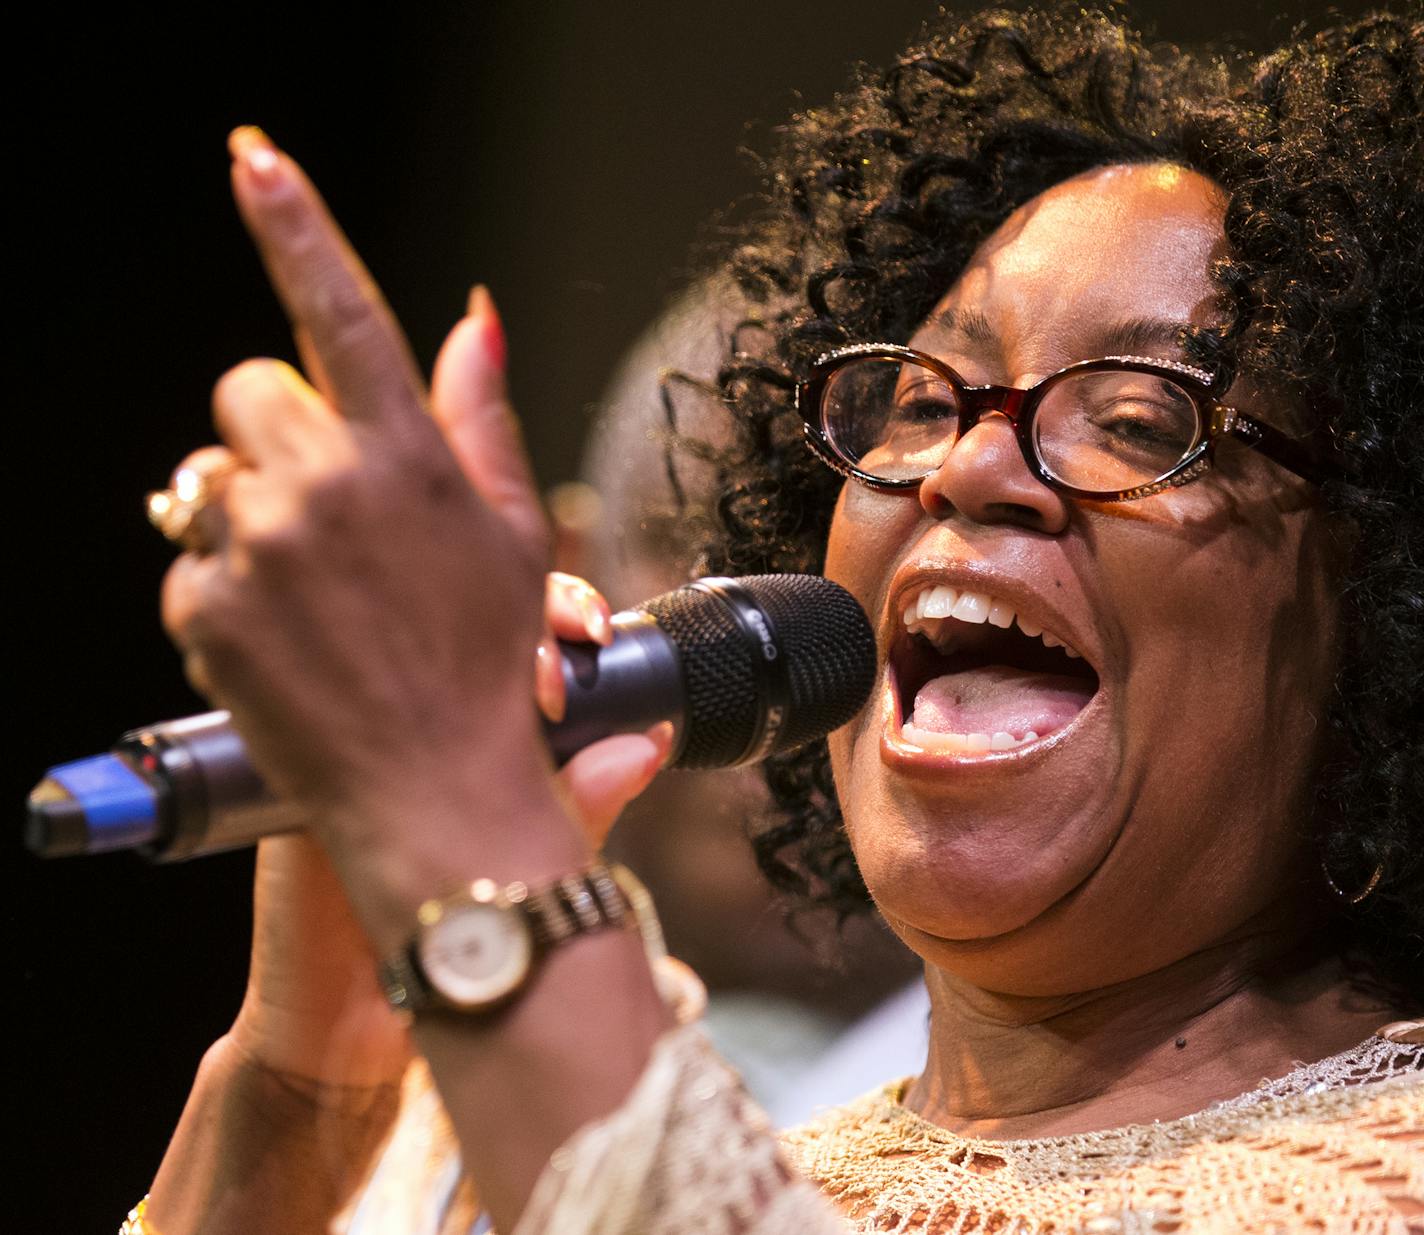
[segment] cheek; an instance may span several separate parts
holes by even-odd
[[[861,521],[856,518],[854,485],[846,484],[842,489],[835,508],[828,538],[824,570],[826,577],[844,586],[865,608],[873,626],[875,620],[871,596],[871,582],[863,569],[867,555],[857,552]],[[844,802],[845,772],[851,735],[861,727],[858,719],[834,732],[828,738],[832,771],[840,801]],[[872,692],[873,699],[878,692]]]
[[[833,516],[827,544],[825,575],[846,588],[863,606],[874,628],[879,627],[891,578],[907,546],[911,544],[919,521],[919,504],[904,497],[879,494],[849,481],[841,490]],[[862,779],[850,776],[858,740],[875,729],[882,694],[877,687],[859,716],[830,735],[828,743],[838,798],[848,815],[855,814],[854,785]],[[879,763],[870,757],[876,744],[872,741],[863,753],[873,774]]]
[[[826,576],[846,587],[864,603],[864,599],[857,589],[857,581],[848,569],[856,561],[856,556],[852,551],[857,533],[854,514],[847,511],[847,505],[855,506],[849,495],[849,485],[842,488],[833,513],[827,544],[825,564]]]
[[[1332,675],[1337,607],[1321,520],[1312,512],[1251,509],[1242,504],[1231,521],[1209,529],[1201,522],[1151,528],[1141,523],[1102,526],[1097,561],[1135,563],[1136,570],[1104,569],[1100,576],[1104,611],[1115,612],[1128,678],[1116,721],[1135,798],[1132,825],[1125,834],[1120,856],[1140,887],[1158,902],[1172,894],[1143,874],[1144,870],[1201,868],[1194,887],[1212,889],[1195,906],[1199,916],[1238,922],[1280,889],[1250,872],[1285,869],[1303,843],[1300,823],[1324,729],[1321,719]]]
[[[1235,513],[1250,516],[1217,524],[1183,519],[1174,525],[1104,527],[1097,559],[1123,565],[1101,573],[1104,610],[1116,614],[1133,685],[1157,698],[1191,708],[1194,700],[1230,701],[1230,711],[1274,713],[1289,698],[1298,712],[1323,696],[1332,666],[1336,603],[1326,560],[1327,544],[1319,516],[1308,510],[1245,509],[1237,504]]]
[[[1293,677],[1318,677],[1321,646],[1328,646],[1335,606],[1328,557],[1330,543],[1322,515],[1295,489],[1282,489],[1279,476],[1262,460],[1254,458],[1231,470],[1214,471],[1207,480],[1142,501],[1094,507],[1085,525],[1088,554],[1081,573],[1096,608],[1110,619],[1111,634],[1135,680],[1143,663],[1171,659],[1199,691],[1217,686],[1234,670],[1247,670],[1250,680],[1236,679],[1237,692],[1263,698],[1261,672],[1269,665],[1271,680],[1294,663]],[[1159,691],[1173,683],[1159,680]]]
[[[858,484],[846,482],[838,498],[828,536],[825,569],[826,576],[846,587],[862,604],[874,626],[878,623],[890,580],[901,555],[910,542],[919,520],[919,508],[916,502],[903,496],[876,493]]]

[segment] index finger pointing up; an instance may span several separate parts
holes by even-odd
[[[278,151],[260,129],[240,127],[229,138],[234,196],[275,290],[299,336],[304,335],[319,362],[324,393],[348,419],[397,431],[415,418],[425,420],[423,383],[406,339],[381,292],[326,207],[318,192],[295,162]]]

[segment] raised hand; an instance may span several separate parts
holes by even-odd
[[[437,365],[433,403],[412,363],[404,338],[375,286],[299,168],[251,130],[234,136],[234,192],[318,385],[276,361],[250,361],[225,374],[213,395],[216,426],[238,466],[223,480],[217,543],[179,557],[165,583],[164,618],[200,686],[232,711],[260,769],[278,791],[308,807],[316,828],[353,890],[368,930],[387,915],[406,930],[410,906],[445,877],[456,828],[468,844],[471,802],[488,806],[492,817],[546,807],[546,860],[575,865],[586,849],[571,822],[560,828],[553,780],[540,740],[532,668],[541,630],[547,537],[492,351],[498,325],[488,305],[456,327]],[[498,866],[502,845],[493,833],[481,847]]]
[[[547,534],[504,389],[502,333],[487,294],[478,292],[443,349],[427,392],[390,310],[300,169],[255,130],[232,138],[234,196],[290,318],[309,380],[276,360],[249,361],[226,374],[214,392],[214,417],[224,445],[188,460],[214,477],[196,540],[165,579],[163,616],[197,686],[231,712],[268,784],[306,808],[321,853],[301,840],[266,846],[261,861],[255,986],[223,1051],[206,1065],[154,1190],[153,1220],[164,1231],[274,1229],[271,1198],[287,1197],[295,1231],[340,1199],[317,1138],[286,1102],[276,1129],[265,1104],[226,1096],[269,1092],[242,1060],[332,1086],[388,1080],[404,1058],[405,1041],[362,977],[371,961],[405,945],[420,902],[477,876],[542,883],[581,867],[623,803],[643,786],[666,754],[670,733],[614,738],[582,753],[556,778],[542,740],[539,707],[559,708],[545,668],[536,692],[536,647],[550,636],[598,635],[607,607],[579,581],[545,582]],[[579,1125],[622,1100],[666,1020],[635,936],[609,932],[552,954],[529,992],[495,1024],[438,1016],[416,1020],[417,1047],[431,1063],[481,1195],[503,1228],[512,1222],[550,1151]]]

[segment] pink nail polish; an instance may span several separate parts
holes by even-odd
[[[556,724],[563,719],[566,709],[566,700],[561,688],[562,682],[560,662],[554,648],[544,639],[536,647],[536,694],[540,709],[549,721]]]
[[[501,319],[488,288],[480,283],[471,290],[468,303],[468,315],[480,325],[482,339],[489,362],[499,372],[505,372],[507,361],[507,342]]]
[[[653,742],[658,751],[655,767],[660,768],[665,765],[672,752],[672,745],[674,737],[674,728],[671,722],[666,720],[660,722],[649,729],[645,735]]]
[[[257,126],[244,126],[234,131],[229,140],[229,147],[235,161],[241,164],[251,178],[259,187],[271,188],[279,181],[280,159],[272,140]]]
[[[578,589],[575,598],[579,613],[582,618],[589,638],[601,645],[606,646],[612,642],[613,631],[603,603],[592,586],[585,584]]]

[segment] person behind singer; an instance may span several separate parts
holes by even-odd
[[[423,1006],[410,1029],[440,1093],[474,1194],[504,1232],[1407,1230],[1424,1211],[1424,1118],[1418,1014],[1421,1001],[1420,573],[1421,23],[1387,16],[1316,36],[1248,66],[1149,51],[1110,18],[1069,10],[981,17],[940,35],[791,128],[774,175],[774,203],[734,258],[740,279],[775,307],[771,346],[729,359],[721,380],[745,438],[726,463],[725,537],[713,568],[823,568],[863,601],[879,634],[883,676],[867,708],[827,743],[770,769],[787,817],[764,851],[774,877],[841,906],[875,905],[925,962],[934,1016],[927,1070],[778,1141],[692,1026],[676,1027],[634,929],[593,929],[549,950],[492,1011]],[[545,533],[502,393],[503,346],[486,296],[451,333],[426,393],[391,317],[295,165],[255,131],[233,137],[235,195],[295,326],[310,381],[261,361],[227,375],[214,402],[225,447],[190,461],[214,478],[165,590],[165,616],[197,682],[232,711],[266,777],[309,810],[319,845],[265,846],[253,980],[236,1028],[210,1052],[136,1230],[320,1230],[342,1206],[390,1119],[392,1065],[406,1046],[370,975],[410,946],[422,905],[476,879],[540,890],[589,867],[591,847],[666,752],[667,734],[618,738],[583,752],[557,781],[541,746],[531,664],[544,627]],[[600,633],[601,610],[554,594],[547,619],[558,633]],[[612,923],[635,915],[595,868],[588,878]],[[425,952],[447,999],[459,996],[460,965]]]
[[[756,863],[746,835],[766,813],[765,788],[755,768],[735,770],[678,770],[660,775],[621,815],[606,852],[636,871],[656,901],[669,952],[692,967],[709,992],[701,1025],[777,1128],[802,1123],[819,1109],[856,1097],[887,1075],[919,1071],[925,1056],[929,1012],[918,959],[869,914],[841,921],[833,909],[798,913],[790,926]],[[715,391],[715,376],[749,308],[726,278],[700,279],[673,300],[624,356],[600,401],[584,453],[582,481],[557,488],[547,497],[558,569],[593,580],[615,608],[674,589],[699,574],[700,531],[715,520],[717,470],[705,456],[728,444],[725,410]]]

